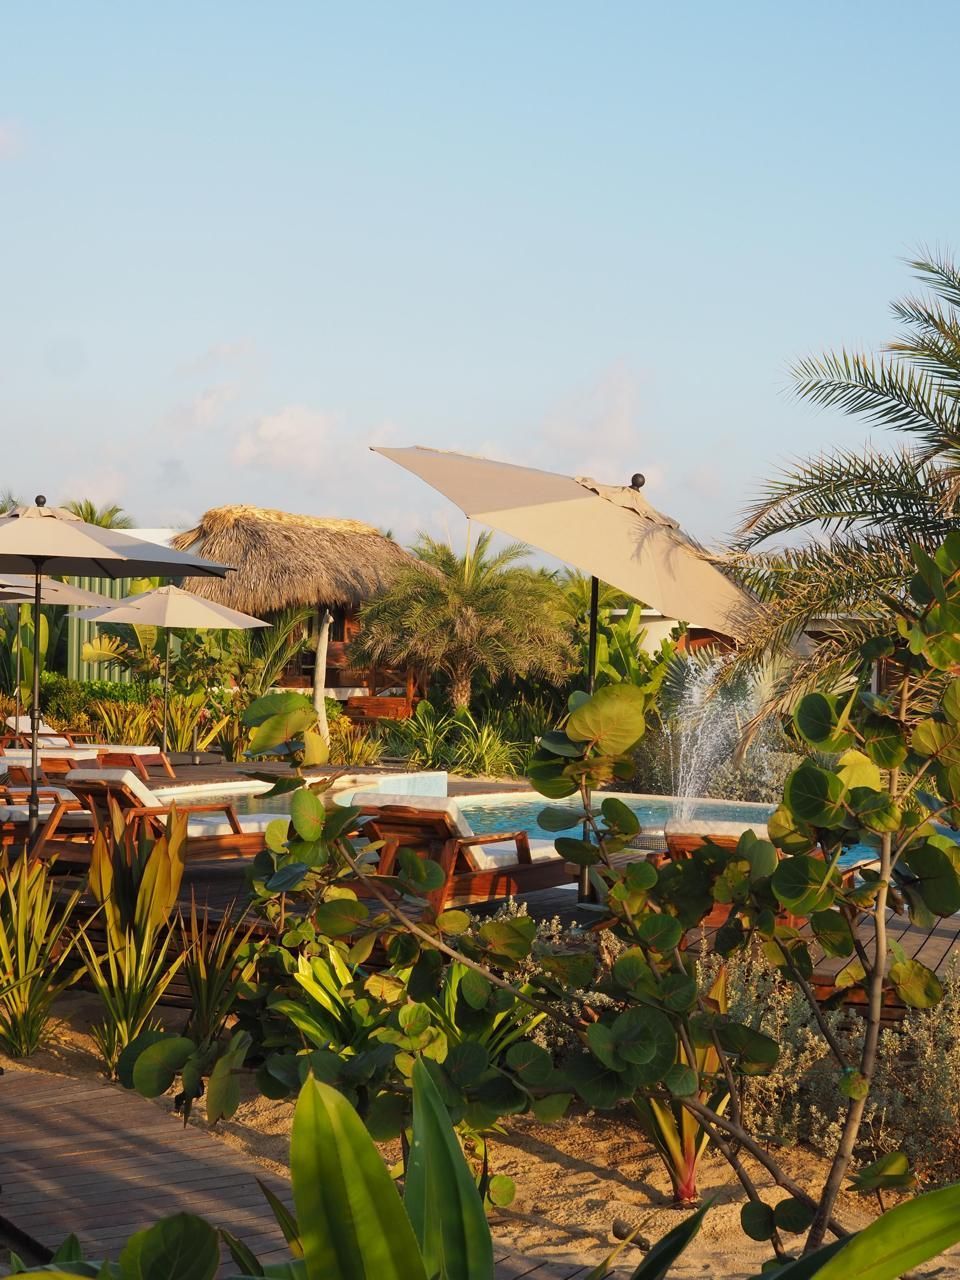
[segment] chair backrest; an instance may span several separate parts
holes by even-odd
[[[359,791],[352,796],[351,806],[360,808],[375,821],[382,831],[385,827],[414,831],[419,828],[437,834],[444,832],[451,836],[471,837],[475,834],[455,800],[445,796],[426,796],[374,791]]]
[[[38,734],[41,738],[40,745],[50,747],[67,747],[71,746],[70,739],[49,726],[41,718],[38,725]],[[28,740],[32,729],[32,723],[30,715],[22,715],[18,717],[9,715],[6,719],[6,725],[17,734],[27,735]]]
[[[135,773],[127,769],[74,769],[66,774],[64,780],[74,794],[94,815],[97,821],[104,821],[108,812],[108,801],[113,800],[123,809],[140,807],[161,809],[165,807]]]

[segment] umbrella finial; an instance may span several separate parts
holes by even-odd
[[[645,477],[642,473],[634,473],[631,479],[630,487],[635,490],[638,490],[644,486],[645,482]]]
[[[42,507],[46,505],[46,499],[44,495],[37,495],[35,499],[35,505],[38,507]]]

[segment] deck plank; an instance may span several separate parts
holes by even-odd
[[[283,1237],[256,1182],[257,1175],[288,1205],[292,1203],[289,1185],[215,1138],[193,1128],[184,1129],[179,1121],[136,1094],[106,1083],[51,1078],[24,1071],[9,1071],[0,1078],[0,1111],[4,1119],[0,1151],[0,1218],[7,1230],[26,1238],[40,1254],[50,1254],[71,1231],[78,1235],[86,1256],[96,1258],[115,1253],[124,1238],[168,1213],[187,1211],[204,1216],[243,1239],[257,1237],[263,1262],[280,1262],[288,1256]]]

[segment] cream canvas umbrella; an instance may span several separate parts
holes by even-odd
[[[651,506],[638,490],[643,477],[635,476],[636,485],[621,487],[466,455],[420,447],[373,449],[421,478],[460,507],[468,517],[517,539],[527,542],[671,617],[737,639],[744,634],[752,607],[750,599],[711,562],[703,548],[681,530],[677,523]]]
[[[21,706],[21,657],[20,634],[20,605],[34,603],[35,591],[33,580],[27,575],[9,574],[2,576],[0,583],[0,604],[17,605],[17,633],[15,687],[15,716],[17,731],[20,732]],[[46,605],[101,607],[114,603],[111,597],[80,588],[72,584],[42,577],[40,591],[41,604]]]
[[[268,622],[204,599],[175,586],[164,586],[140,594],[129,596],[103,609],[83,610],[78,616],[93,622],[154,626],[167,630],[164,664],[162,751],[167,751],[167,713],[169,682],[170,630],[183,629],[202,630],[250,629],[269,626]]]
[[[33,506],[21,506],[0,517],[0,581],[4,573],[29,574],[33,581],[33,603],[37,617],[42,601],[42,575],[117,578],[145,576],[183,577],[189,575],[225,576],[229,567],[136,538],[130,534],[86,523],[69,510],[47,507],[45,498],[38,495]],[[39,825],[38,766],[39,682],[39,627],[34,628],[31,773],[28,828],[31,843]]]

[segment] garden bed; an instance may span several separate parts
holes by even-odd
[[[625,1116],[579,1111],[562,1124],[546,1126],[524,1116],[506,1122],[507,1133],[492,1148],[495,1171],[514,1178],[518,1195],[510,1208],[495,1211],[493,1226],[498,1239],[522,1252],[555,1259],[602,1258],[616,1243],[615,1231],[639,1227],[643,1236],[655,1241],[679,1221],[678,1212],[669,1205],[669,1185],[654,1151]],[[670,1277],[687,1280],[709,1274],[720,1280],[743,1280],[759,1271],[768,1249],[745,1238],[739,1225],[742,1195],[724,1161],[707,1156],[701,1170],[701,1194],[717,1198],[699,1236]],[[0,1056],[0,1065],[80,1077],[100,1074],[101,1068],[88,1028],[100,1011],[96,998],[73,992],[61,999],[48,1045],[29,1061],[15,1063]],[[254,1162],[285,1174],[293,1103],[268,1101],[251,1089],[233,1119],[216,1132],[227,1143],[246,1152]],[[783,1166],[798,1182],[810,1186],[823,1179],[824,1162],[805,1149],[780,1151]],[[851,1225],[864,1225],[873,1209],[872,1201],[844,1196],[839,1215]],[[960,1252],[953,1251],[938,1274],[945,1280],[960,1277]],[[765,1195],[771,1188],[761,1169],[754,1170],[758,1186]],[[623,1261],[637,1263],[641,1253],[631,1246]],[[157,1104],[172,1111],[172,1098],[164,1097]],[[383,1151],[389,1160],[400,1154],[388,1146]],[[202,1125],[202,1108],[198,1108],[195,1122]]]

